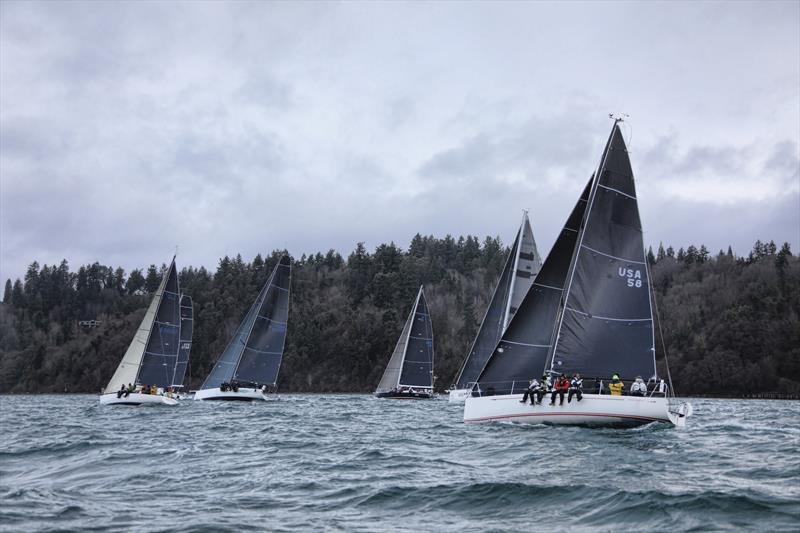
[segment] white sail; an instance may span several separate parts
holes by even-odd
[[[135,384],[144,353],[155,319],[168,278],[165,273],[139,327],[114,374],[104,391],[106,393],[115,393],[124,385]]]
[[[412,324],[414,320],[417,303],[415,302],[408,317],[394,350],[376,391],[377,392],[386,392],[390,391],[398,386],[403,365],[404,358]]]

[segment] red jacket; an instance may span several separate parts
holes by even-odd
[[[569,388],[569,381],[565,378],[559,378],[556,383],[555,386],[555,390],[560,391],[567,391]]]

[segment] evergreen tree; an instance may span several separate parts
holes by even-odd
[[[142,273],[142,269],[134,269],[130,274],[125,287],[127,293],[132,295],[133,294],[139,294],[145,286],[146,281]]]
[[[6,305],[11,305],[13,301],[12,292],[12,288],[13,286],[10,278],[6,281],[5,285],[3,299],[3,303],[8,304]]]
[[[656,258],[653,252],[652,246],[649,246],[647,254],[647,258],[648,264],[652,266],[656,263]]]
[[[147,274],[145,280],[144,288],[147,293],[151,294],[155,292],[158,288],[161,281],[161,277],[155,265],[151,264],[148,268]]]
[[[656,258],[656,262],[661,261],[666,257],[666,253],[662,243],[660,241]]]

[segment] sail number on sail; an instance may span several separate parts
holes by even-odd
[[[619,276],[627,279],[627,286],[631,287],[642,288],[642,276],[640,270],[627,269],[623,267],[619,267],[618,272]]]

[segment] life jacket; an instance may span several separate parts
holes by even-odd
[[[624,385],[622,381],[621,380],[617,382],[616,383],[612,382],[608,385],[611,392],[611,395],[616,395],[621,396]]]

